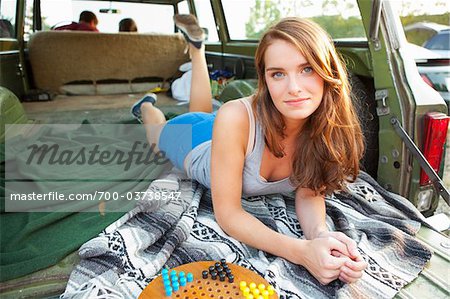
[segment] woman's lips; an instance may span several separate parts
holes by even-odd
[[[308,98],[296,98],[298,99],[294,99],[285,101],[286,104],[290,106],[299,106],[301,105],[308,100],[310,99]]]

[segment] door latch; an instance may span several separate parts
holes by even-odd
[[[390,113],[390,109],[386,102],[386,101],[388,97],[388,91],[387,89],[383,89],[381,90],[377,90],[375,93],[375,98],[378,103],[376,110],[377,110],[377,115],[380,116],[387,115]]]

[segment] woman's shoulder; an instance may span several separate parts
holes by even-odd
[[[213,144],[220,144],[220,148],[225,149],[229,152],[232,152],[231,148],[234,148],[245,153],[248,141],[249,129],[249,119],[245,104],[238,100],[233,100],[227,102],[220,107],[217,113],[214,124],[214,131],[212,140]],[[234,142],[230,142],[231,139]]]
[[[243,144],[247,142],[249,131],[250,122],[248,113],[244,103],[240,99],[227,102],[218,109],[217,115],[215,120],[214,127],[217,132],[221,132],[228,136],[232,136],[237,143],[237,140],[241,140]]]
[[[217,116],[219,119],[223,119],[227,121],[233,121],[233,123],[235,123],[248,124],[249,120],[248,119],[248,114],[247,109],[243,101],[247,99],[248,98],[241,98],[243,99],[232,100],[227,102],[220,107],[218,111]]]

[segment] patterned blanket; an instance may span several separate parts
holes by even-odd
[[[362,278],[355,283],[345,284],[337,280],[323,287],[305,268],[245,245],[228,236],[220,229],[213,215],[210,191],[195,182],[181,181],[181,196],[178,200],[164,201],[149,201],[144,205],[140,205],[104,230],[100,235],[84,244],[79,251],[81,261],[72,273],[63,298],[137,298],[142,291],[158,274],[164,266],[173,267],[186,263],[203,260],[217,260],[222,258],[255,271],[274,286],[281,298],[391,298],[403,287],[417,276],[431,257],[431,251],[414,237],[424,219],[420,213],[404,198],[388,192],[382,188],[368,175],[361,173],[356,182],[349,184],[347,191],[334,193],[326,198],[327,224],[329,229],[343,232],[357,241],[359,250],[368,264]],[[296,217],[293,195],[276,195],[242,198],[243,207],[271,228],[284,234],[300,238],[304,237]]]

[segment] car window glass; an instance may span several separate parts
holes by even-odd
[[[450,32],[448,33],[443,33],[435,35],[425,46],[426,48],[434,50],[450,50]]]
[[[207,29],[207,41],[211,42],[215,42],[219,41],[218,35],[217,33],[216,26],[212,9],[210,1],[199,0],[195,0],[194,2],[198,19],[200,26]]]
[[[363,25],[356,0],[329,1],[327,0],[307,1],[285,0],[223,0],[222,3],[227,23],[228,32],[231,40],[259,39],[261,35],[271,24],[284,17],[291,16],[295,16],[312,19],[318,23],[334,38],[357,37],[365,38],[365,33]]]
[[[17,4],[17,0],[2,0],[0,3],[0,38],[16,38],[16,24],[15,13]]]
[[[178,10],[180,14],[189,14],[189,8],[187,0],[185,1],[180,2],[176,5],[178,5]]]
[[[144,3],[137,3],[106,1],[82,1],[60,0],[41,0],[41,10],[43,26],[43,30],[48,30],[54,27],[69,24],[73,21],[77,22],[81,11],[88,10],[94,12],[98,19],[98,23],[97,27],[100,32],[118,32],[118,25],[121,19],[126,18],[132,18],[136,22],[139,33],[145,33],[149,32],[156,33],[174,33],[174,28],[173,17],[175,8],[171,5],[152,4]],[[105,11],[109,11],[114,13],[101,13],[100,10]]]

